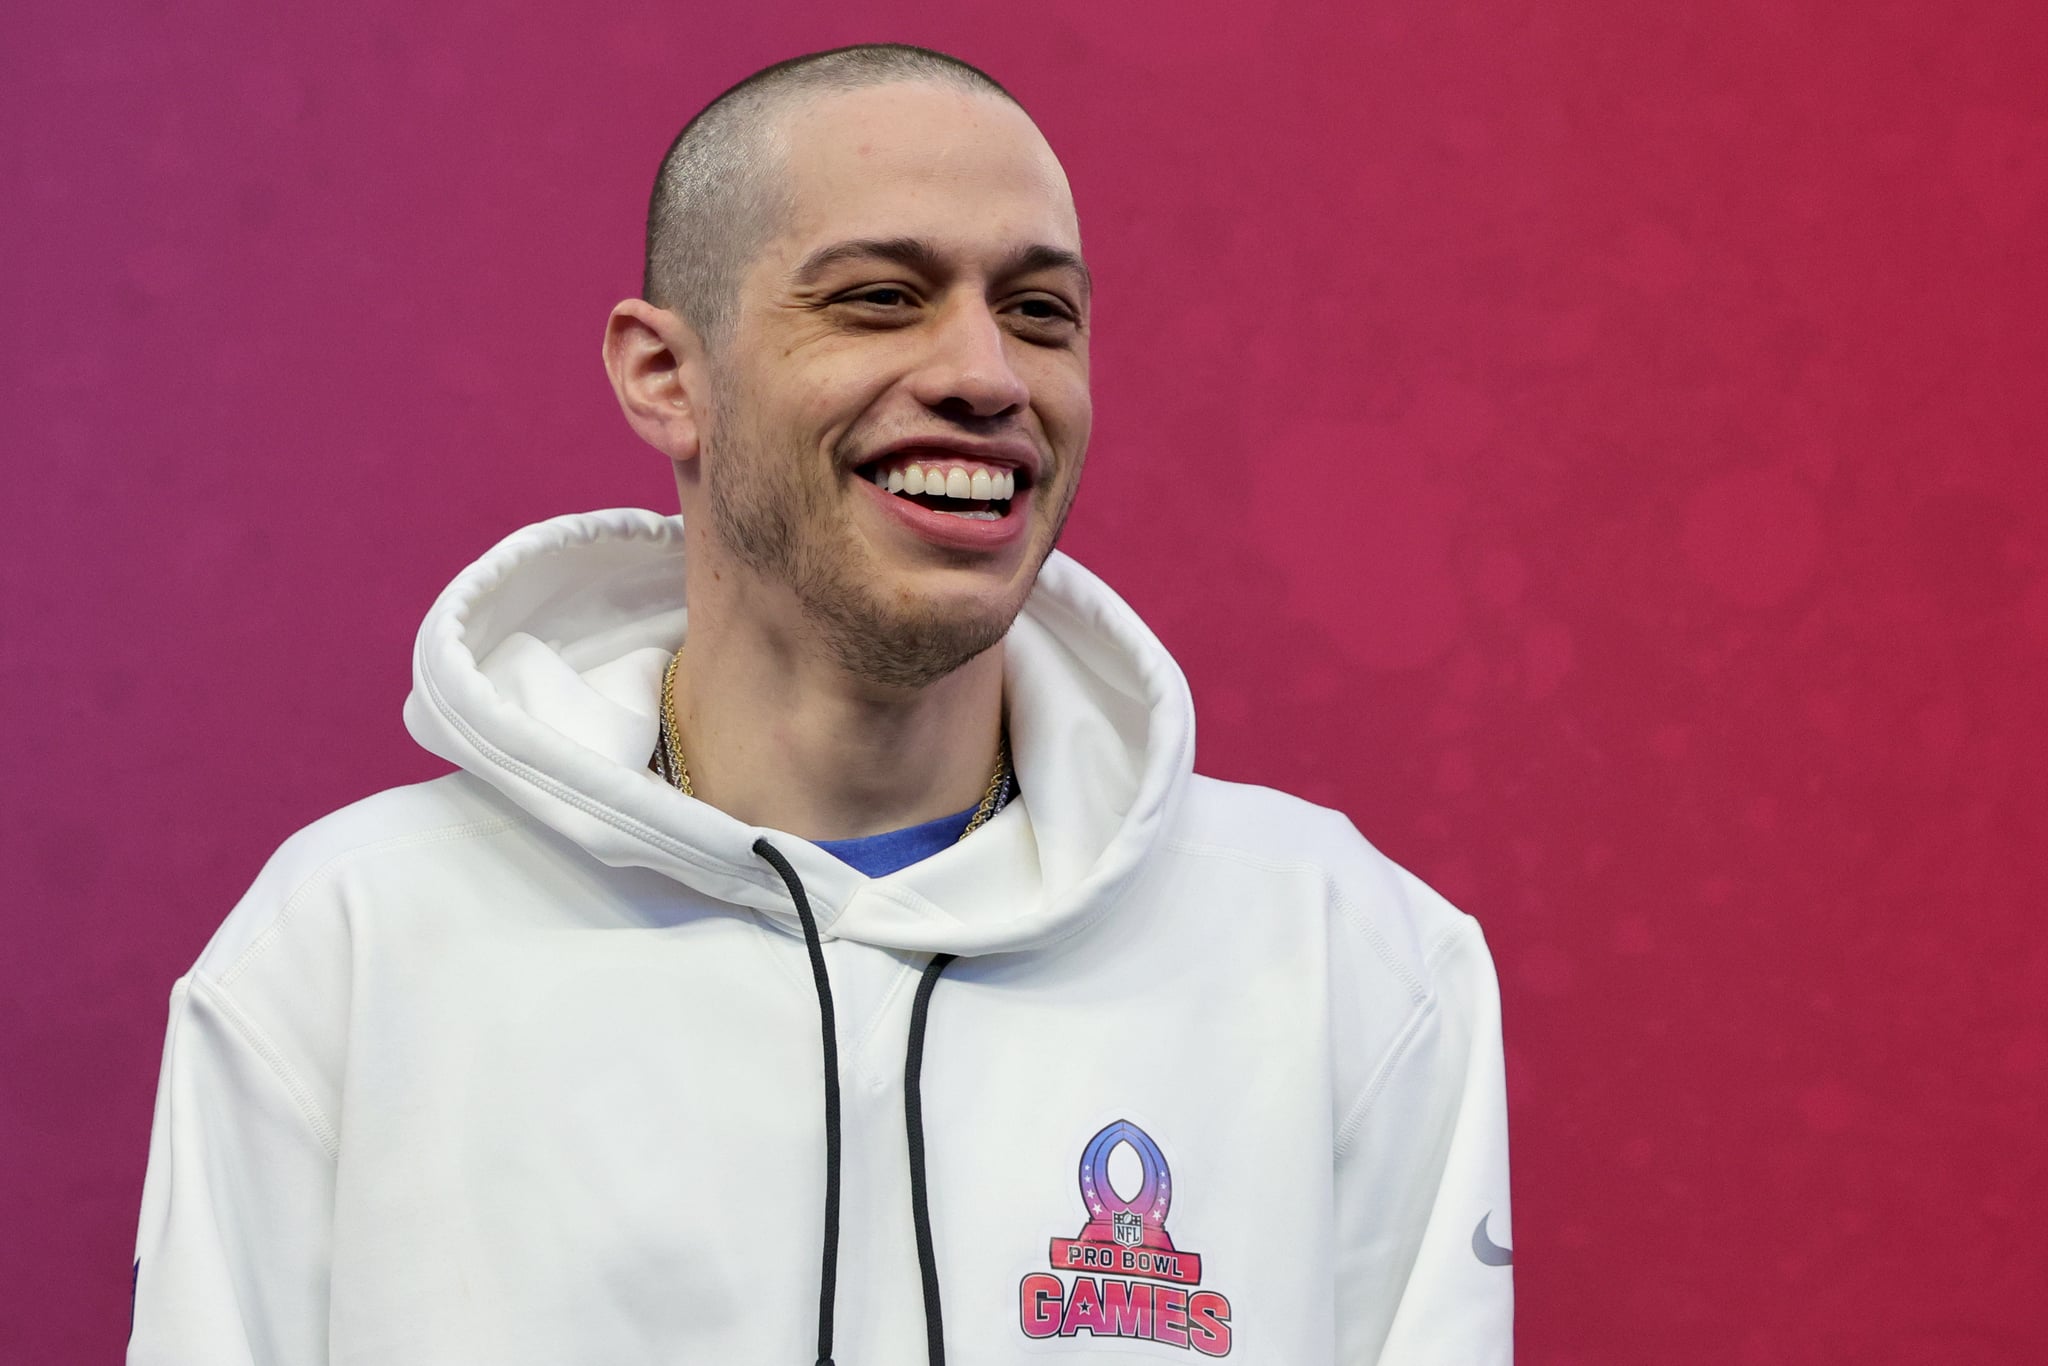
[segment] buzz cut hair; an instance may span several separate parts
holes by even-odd
[[[642,288],[646,301],[681,315],[713,351],[729,339],[735,320],[738,286],[746,267],[787,216],[791,202],[784,175],[784,147],[778,136],[784,116],[796,105],[815,96],[902,83],[936,83],[1002,99],[1021,108],[1016,98],[986,72],[953,56],[913,45],[882,43],[843,47],[787,59],[753,74],[716,97],[685,125],[662,159],[650,197]]]

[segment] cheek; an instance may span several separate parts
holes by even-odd
[[[884,364],[881,357],[846,356],[837,358],[838,363],[818,369],[804,378],[806,389],[800,401],[798,420],[806,430],[835,447],[853,434],[871,429],[883,416],[878,410],[891,408],[901,368]]]
[[[759,348],[735,389],[754,429],[782,444],[815,445],[820,435],[832,436],[845,429],[886,385],[886,377],[875,357],[862,355],[861,348],[837,344],[829,338],[777,338]]]
[[[1092,397],[1085,368],[1062,367],[1033,386],[1034,404],[1048,439],[1057,451],[1075,459],[1085,449],[1092,425]]]

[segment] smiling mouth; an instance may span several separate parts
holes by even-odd
[[[1018,494],[1028,488],[1028,476],[1016,469],[963,458],[920,459],[885,457],[860,468],[856,473],[892,495],[903,498],[924,509],[969,520],[996,521],[1008,516]]]

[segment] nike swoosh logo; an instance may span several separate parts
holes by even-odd
[[[1481,1263],[1490,1266],[1507,1266],[1513,1263],[1513,1249],[1495,1244],[1488,1235],[1488,1223],[1492,1211],[1488,1211],[1474,1228],[1471,1243],[1473,1252]]]

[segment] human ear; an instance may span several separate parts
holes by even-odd
[[[622,410],[630,426],[642,439],[677,463],[694,460],[701,446],[700,413],[705,396],[703,346],[694,329],[675,313],[639,299],[628,299],[616,305],[609,316],[603,340],[603,361]]]

